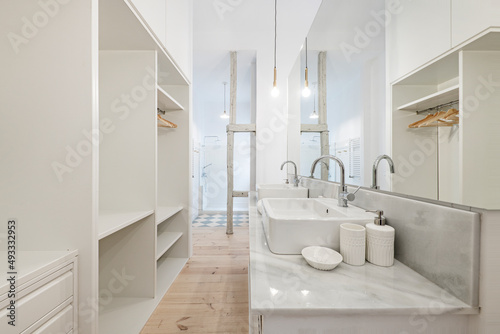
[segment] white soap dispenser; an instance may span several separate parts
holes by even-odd
[[[376,213],[378,217],[375,217],[374,223],[370,223],[366,225],[366,258],[369,262],[379,266],[392,266],[394,262],[394,250],[395,230],[393,227],[386,225],[386,220],[381,210],[377,210],[375,211],[366,211]]]

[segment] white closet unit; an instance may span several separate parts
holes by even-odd
[[[116,294],[108,304],[105,295],[100,297],[99,331],[103,333],[138,333],[191,254],[189,210],[190,192],[190,83],[164,48],[163,44],[150,29],[133,5],[122,0],[108,0],[100,3],[100,127],[107,122],[117,126],[110,134],[108,141],[103,140],[100,149],[100,172],[99,179],[100,217],[122,217],[121,229],[99,241],[99,282],[100,288],[112,280],[117,271],[124,271],[130,280],[120,293]],[[157,109],[166,112],[161,117],[176,124],[178,128],[163,128],[157,126]]]
[[[75,308],[79,326],[73,333],[138,333],[141,329],[191,254],[190,207],[191,171],[190,140],[191,90],[189,78],[165,48],[165,35],[158,37],[130,0],[113,0],[55,1],[52,7],[42,6],[40,2],[21,0],[0,5],[1,32],[6,36],[0,43],[3,51],[2,87],[9,87],[0,91],[4,107],[0,124],[0,150],[2,157],[0,168],[0,219],[16,218],[19,223],[19,251],[55,251],[78,250],[79,306]],[[176,124],[177,128],[158,128],[157,123],[157,108],[167,112],[162,117]],[[191,12],[183,13],[185,21],[191,23]],[[156,33],[162,27],[155,24]]]
[[[392,137],[392,154],[397,164],[396,173],[393,177],[392,191],[472,206],[491,208],[498,207],[498,199],[496,195],[500,190],[500,179],[490,173],[485,172],[485,166],[500,166],[500,149],[497,145],[500,141],[500,136],[497,128],[500,123],[500,115],[497,111],[500,104],[500,90],[497,85],[500,79],[500,28],[490,28],[464,43],[452,49],[434,61],[408,74],[391,85]],[[426,114],[416,114],[420,111],[454,101],[459,101],[453,106],[459,110],[459,124],[449,127],[432,127],[413,129],[408,129],[409,124],[424,118]],[[452,106],[446,106],[439,110],[448,110]]]

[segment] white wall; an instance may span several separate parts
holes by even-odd
[[[97,221],[97,149],[85,135],[98,128],[98,107],[91,101],[98,101],[93,89],[97,81],[98,50],[97,43],[97,1],[66,1],[54,10],[54,16],[48,16],[36,1],[20,1],[3,3],[0,12],[0,30],[3,36],[13,33],[21,37],[22,44],[11,44],[8,38],[2,38],[0,42],[2,53],[0,84],[0,98],[2,102],[0,128],[0,219],[2,223],[0,234],[0,248],[6,250],[6,221],[10,218],[18,218],[17,250],[50,251],[79,250],[79,299],[81,333],[94,333],[98,324],[90,322],[96,317],[94,301],[97,296],[97,281],[87,279],[96,276],[97,258],[96,230],[93,222]],[[23,17],[32,22],[34,14],[39,18],[38,27],[24,28]]]

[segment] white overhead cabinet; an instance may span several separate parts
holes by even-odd
[[[416,1],[408,0],[386,0],[386,11],[390,12],[390,17],[386,22],[386,48],[388,81],[392,82],[396,79],[422,65],[448,50],[451,46],[451,42],[450,38],[451,32],[450,23],[451,19],[450,6],[451,0],[420,0]]]
[[[500,1],[482,0],[420,0],[416,1],[408,0],[386,0],[386,11],[391,14],[386,22],[387,68],[388,81],[392,82],[428,63],[446,52],[451,48],[465,42],[479,33],[491,27],[500,27]]]
[[[2,34],[9,37],[0,40],[2,51],[2,120],[0,124],[0,150],[2,157],[0,168],[0,219],[15,218],[19,221],[19,248],[24,251],[55,251],[78,250],[79,308],[73,317],[79,325],[78,333],[138,333],[191,254],[190,201],[191,41],[191,1],[186,1],[185,11],[168,13],[168,1],[136,1],[142,14],[129,0],[100,0],[68,1],[36,2],[23,0],[1,4],[0,17]],[[183,42],[179,44],[172,29],[167,37],[167,15],[177,16],[186,23],[177,30]],[[158,127],[158,108],[166,113],[160,115],[170,127]],[[174,56],[168,49],[185,51]]]
[[[451,16],[452,20],[451,24],[452,28],[452,46],[454,47],[472,37],[478,33],[490,27],[500,27],[500,1],[490,0],[451,0]]]
[[[179,67],[188,77],[192,77],[192,59],[191,55],[192,35],[192,22],[190,13],[192,12],[192,1],[180,0],[132,0],[133,3],[144,18],[151,29],[167,49]]]

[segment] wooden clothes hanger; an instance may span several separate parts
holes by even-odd
[[[439,111],[431,117],[426,120],[418,125],[418,128],[423,127],[429,126],[433,123],[436,122],[444,116],[447,113],[443,111]]]
[[[408,126],[410,128],[418,128],[418,126],[422,123],[426,121],[435,115],[436,114],[428,114],[425,118],[420,120],[413,123]]]
[[[177,126],[176,124],[164,119],[159,115],[157,115],[158,121],[159,122],[158,125],[159,127],[176,128],[177,128]]]
[[[455,124],[459,124],[459,119],[457,115],[460,112],[456,109],[452,108],[447,111],[440,111],[434,114],[429,114],[423,119],[413,123],[408,126],[410,128],[431,127],[448,126],[452,126]]]

